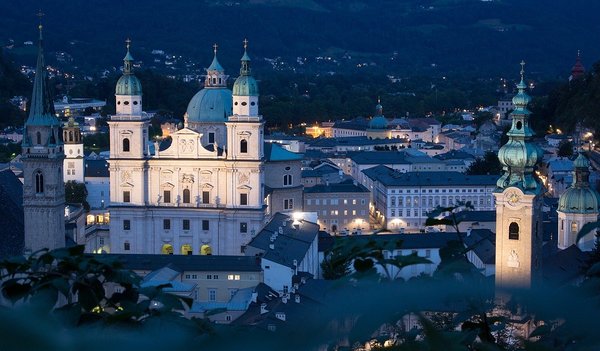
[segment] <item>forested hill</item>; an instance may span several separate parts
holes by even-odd
[[[139,1],[91,0],[62,0],[42,1],[2,0],[0,6],[0,43],[13,38],[16,44],[35,39],[37,19],[34,15],[40,6],[45,13],[46,39],[51,50],[68,52],[78,66],[103,67],[118,65],[123,53],[123,40],[128,36],[134,39],[135,51],[139,57],[148,59],[151,49],[162,49],[174,54],[187,56],[199,62],[210,62],[211,47],[214,42],[220,43],[221,60],[225,67],[237,67],[243,37],[250,38],[253,57],[282,57],[292,63],[299,57],[313,57],[323,55],[341,57],[344,53],[400,74],[429,73],[469,72],[475,75],[507,74],[516,70],[515,66],[522,58],[530,63],[529,69],[546,77],[567,76],[578,49],[582,49],[584,61],[588,66],[600,58],[600,23],[597,19],[600,8],[599,0],[339,0],[149,0]]]

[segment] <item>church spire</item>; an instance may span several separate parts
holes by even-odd
[[[124,58],[123,74],[132,74],[133,72],[133,63],[134,59],[131,54],[130,51],[131,39],[127,38],[125,42],[126,42],[126,46],[127,50],[126,56]]]
[[[52,126],[59,125],[59,121],[56,119],[54,105],[51,96],[47,80],[47,74],[44,57],[43,46],[43,27],[41,22],[38,27],[39,31],[38,56],[32,94],[30,109],[26,125],[41,125]],[[41,17],[41,12],[37,15]]]
[[[541,190],[540,185],[533,175],[535,165],[541,160],[542,154],[541,150],[531,140],[534,134],[529,125],[529,115],[532,113],[526,108],[531,99],[525,90],[528,86],[525,84],[524,71],[525,62],[521,61],[521,79],[517,86],[518,92],[512,99],[515,108],[511,114],[512,120],[512,126],[507,134],[509,140],[498,152],[499,159],[503,166],[504,173],[498,181],[497,186],[502,189],[512,186],[517,187],[525,192],[530,191],[536,192]]]
[[[578,50],[577,53],[576,62],[572,68],[571,72],[571,76],[570,79],[576,79],[582,77],[585,73],[585,68],[582,63],[581,60],[580,50]]]
[[[244,53],[241,59],[241,64],[240,75],[244,76],[248,76],[251,75],[250,62],[251,60],[247,53],[248,41],[247,39],[244,39],[243,44],[244,42]]]

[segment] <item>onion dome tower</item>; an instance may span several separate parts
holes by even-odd
[[[497,182],[497,188],[494,194],[496,202],[496,287],[501,300],[503,291],[516,288],[525,289],[530,287],[541,275],[542,220],[542,195],[544,191],[541,183],[534,175],[534,167],[542,160],[542,150],[531,141],[534,134],[529,125],[529,119],[530,111],[526,108],[531,99],[525,91],[526,87],[524,80],[524,62],[521,62],[521,80],[517,86],[518,92],[513,101],[515,108],[511,114],[512,120],[512,126],[507,134],[509,138],[508,142],[500,148],[498,155],[503,168],[503,174]]]
[[[215,144],[224,145],[226,141],[226,129],[224,124],[227,120],[228,116],[232,114],[232,95],[231,90],[227,89],[227,80],[229,76],[225,74],[225,71],[217,59],[217,51],[218,47],[216,43],[213,47],[214,55],[211,65],[208,67],[203,89],[196,93],[189,103],[184,118],[184,126],[194,130],[202,134],[201,141],[203,145]]]
[[[39,41],[37,62],[29,115],[26,122],[22,146],[22,155],[24,182],[23,191],[25,250],[27,254],[44,248],[53,249],[65,246],[65,228],[64,224],[65,196],[63,174],[64,146],[62,138],[61,124],[56,117],[53,102],[47,80],[47,72],[44,59],[42,25],[39,24]]]
[[[576,243],[583,250],[591,250],[594,246],[595,237],[589,233],[578,242],[577,239],[578,233],[585,224],[598,221],[600,206],[600,194],[590,186],[589,178],[590,172],[589,170],[590,164],[589,160],[580,152],[574,162],[573,181],[572,185],[560,196],[557,210],[558,214],[558,231],[559,235],[558,246],[561,249],[565,249]]]

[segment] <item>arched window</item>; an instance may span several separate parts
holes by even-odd
[[[283,178],[283,185],[286,186],[291,186],[292,184],[292,175],[290,174],[285,174]]]
[[[571,233],[577,233],[578,229],[578,223],[574,221],[572,222],[571,223]]]
[[[216,84],[216,78],[213,77],[212,80],[213,84]]]
[[[188,189],[184,189],[183,192],[183,203],[190,203],[190,190]]]
[[[72,142],[73,140],[73,131],[69,131],[69,141]]]
[[[183,244],[181,248],[181,254],[184,255],[192,255],[193,253],[192,246],[188,244]]]
[[[162,246],[161,253],[163,254],[167,254],[172,255],[173,253],[173,246],[169,244],[165,244]]]
[[[38,130],[38,132],[36,132],[36,139],[37,143],[35,144],[40,145],[42,144],[41,139],[41,134]]]
[[[243,138],[240,142],[240,153],[247,153],[248,151],[248,144],[246,140],[244,139]]]
[[[44,184],[43,173],[39,170],[38,170],[35,175],[36,193],[43,193],[44,191]]]
[[[519,240],[519,226],[516,222],[512,222],[509,226],[509,239],[512,240]]]
[[[128,138],[124,138],[122,142],[122,151],[125,152],[129,152],[130,150],[130,142]]]

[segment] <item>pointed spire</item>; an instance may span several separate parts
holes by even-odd
[[[216,43],[213,45],[213,49],[214,55],[213,60],[211,64],[208,68],[207,70],[209,71],[213,71],[224,72],[224,70],[223,68],[218,61],[217,56],[217,52],[218,46]]]
[[[581,60],[581,54],[579,49],[577,52],[576,62],[572,68],[571,73],[571,79],[576,79],[583,76],[585,73],[585,68],[582,63]]]
[[[243,44],[244,42],[244,53],[241,59],[241,64],[240,75],[249,75],[251,74],[250,65],[250,58],[247,53],[248,41],[247,39],[244,39]]]
[[[525,72],[524,68],[526,63],[522,60],[520,64],[521,65],[520,76],[520,81],[517,85],[518,92],[513,99],[513,103],[515,106],[515,111],[523,113],[527,112],[526,108],[531,99],[525,90],[527,87],[524,77]]]
[[[38,27],[39,33],[38,55],[35,75],[32,94],[29,116],[25,125],[47,125],[49,126],[58,125],[59,123],[55,116],[55,111],[53,102],[48,85],[47,78],[47,74],[44,57],[43,48],[43,35],[42,31],[43,27],[41,21]],[[43,14],[40,10],[38,14],[40,21]]]
[[[131,42],[132,42],[130,38],[127,38],[125,42],[126,44],[127,51],[126,55],[123,60],[124,60],[123,73],[126,74],[130,74],[134,71],[132,66],[134,59],[131,54],[130,51]]]
[[[383,108],[381,104],[381,100],[379,96],[378,96],[377,100],[377,104],[375,108],[376,116],[382,116],[383,114]]]

